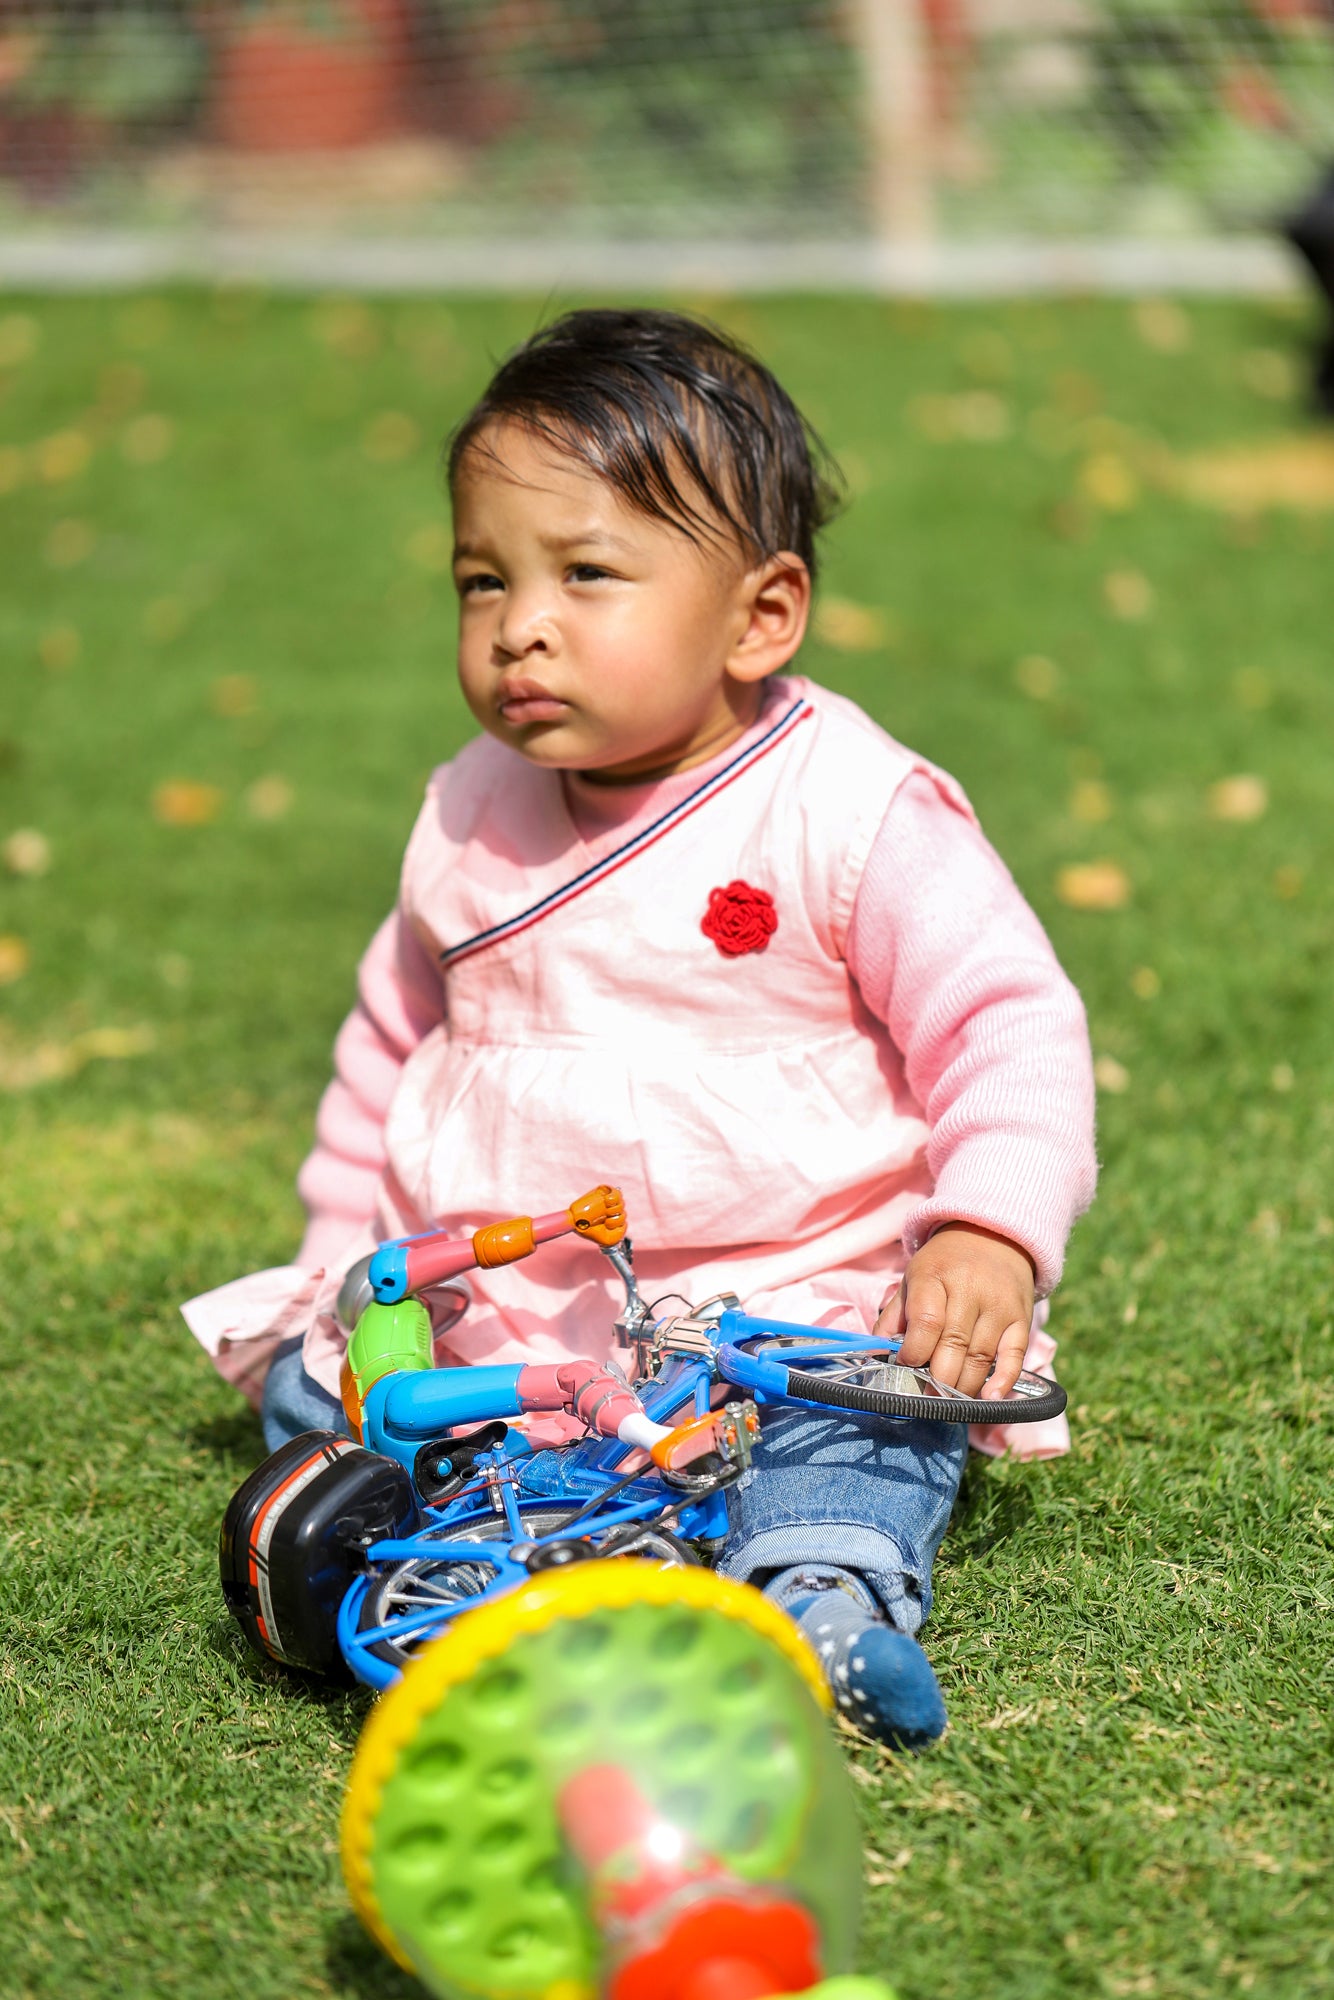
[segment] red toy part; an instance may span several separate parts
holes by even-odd
[[[751,1898],[739,1884],[738,1896],[716,1895],[689,1904],[649,1948],[622,1962],[607,1985],[608,2000],[762,2000],[762,1996],[805,1992],[821,1979],[818,1938],[812,1918],[797,1904],[757,1894]]]
[[[800,1905],[737,1880],[671,1823],[660,1819],[623,1767],[609,1764],[585,1767],[564,1785],[557,1801],[558,1817],[571,1848],[589,1877],[595,1921],[607,1940],[616,1964],[607,1986],[608,2000],[761,2000],[761,1996],[805,1991],[820,1978],[819,1937],[810,1915]]]

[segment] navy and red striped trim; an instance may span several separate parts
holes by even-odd
[[[811,702],[799,697],[770,730],[678,804],[610,854],[521,913],[439,953],[441,961],[447,968],[491,945],[513,937],[585,892],[653,845],[778,746],[801,723],[815,714]]]

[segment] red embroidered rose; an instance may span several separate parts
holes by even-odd
[[[720,952],[729,958],[765,949],[779,924],[772,897],[765,891],[736,879],[723,888],[715,888],[710,893],[707,912],[701,923],[703,933],[713,940]]]

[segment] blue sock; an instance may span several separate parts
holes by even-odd
[[[820,1660],[839,1710],[860,1729],[895,1748],[917,1749],[942,1735],[947,1721],[943,1700],[931,1666],[918,1643],[886,1622],[868,1588],[853,1572],[819,1564],[789,1569],[772,1578],[764,1590],[795,1620]]]

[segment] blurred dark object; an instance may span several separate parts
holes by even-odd
[[[1285,234],[1307,260],[1330,309],[1330,318],[1315,354],[1314,398],[1317,408],[1324,414],[1334,417],[1334,167],[1330,167],[1306,204],[1285,224]]]

